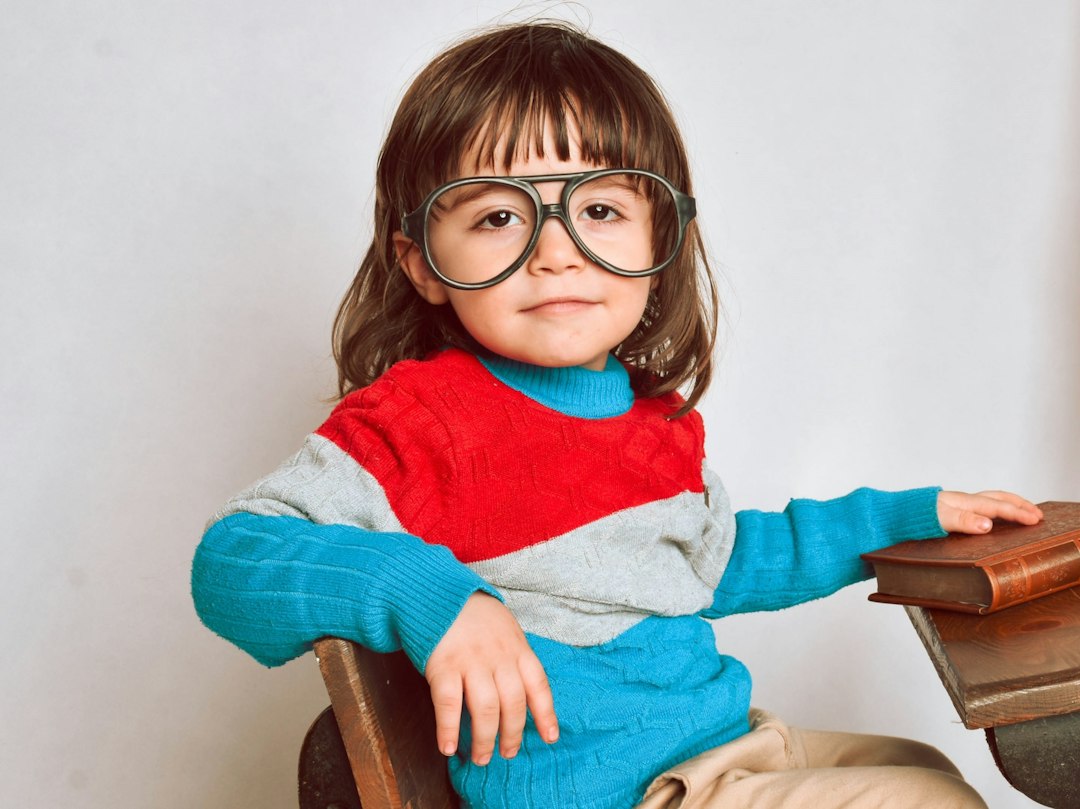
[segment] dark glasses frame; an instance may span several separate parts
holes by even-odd
[[[418,208],[402,217],[401,232],[419,246],[427,264],[443,285],[462,290],[481,289],[493,286],[506,279],[522,266],[535,249],[543,226],[548,218],[554,217],[560,220],[576,245],[589,260],[608,271],[624,277],[646,277],[662,271],[676,259],[684,242],[687,227],[696,215],[696,202],[694,198],[680,191],[665,176],[644,169],[611,168],[584,172],[542,175],[473,177],[454,180],[440,186],[430,193]],[[481,282],[460,282],[449,278],[440,272],[428,248],[427,230],[430,210],[440,195],[454,188],[479,183],[502,184],[525,192],[533,202],[536,215],[533,234],[521,255],[514,263],[491,279]],[[617,174],[628,174],[642,176],[658,182],[672,194],[678,218],[678,234],[670,255],[658,265],[642,271],[627,271],[614,266],[590,250],[577,233],[566,213],[571,195],[581,185],[599,177]],[[535,185],[551,182],[564,182],[559,203],[544,204]]]

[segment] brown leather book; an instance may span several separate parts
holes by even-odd
[[[874,566],[878,590],[869,600],[980,614],[990,613],[1080,584],[1080,502],[1055,502],[1040,503],[1045,519],[1035,526],[1025,526],[998,520],[986,535],[953,534],[939,539],[907,541],[861,556]]]

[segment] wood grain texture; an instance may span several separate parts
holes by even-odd
[[[315,651],[353,772],[362,806],[366,809],[457,809],[459,802],[449,782],[446,759],[438,752],[435,738],[434,715],[426,682],[403,653],[379,654],[339,638],[325,638],[316,642]]]
[[[987,728],[1080,711],[1080,589],[1074,588],[984,616],[910,606],[905,608],[932,660],[962,720],[967,728]]]

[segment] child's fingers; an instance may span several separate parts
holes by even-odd
[[[465,701],[470,717],[472,736],[470,755],[472,762],[480,767],[490,763],[497,733],[499,729],[500,705],[499,693],[491,673],[484,669],[466,676],[464,693]]]
[[[1013,493],[1000,491],[989,491],[972,494],[960,492],[942,491],[939,496],[939,520],[945,531],[974,534],[983,534],[992,529],[992,520],[998,518],[1029,525],[1038,523],[1043,517],[1041,510],[1029,501]]]
[[[997,491],[985,491],[974,494],[959,494],[956,505],[963,510],[992,519],[999,518],[1027,524],[1034,524],[1042,518],[1042,513],[1033,503],[1011,492]]]
[[[526,693],[527,703],[535,724],[542,739],[549,744],[557,741],[559,734],[558,723],[554,708],[554,702],[547,677],[542,665],[535,655],[529,655],[520,661],[519,666]]]
[[[499,729],[499,751],[502,758],[513,758],[519,750],[526,718],[526,697],[524,685],[516,667],[508,667],[496,672],[495,678],[500,704]]]
[[[430,683],[431,696],[435,715],[436,737],[437,745],[444,756],[452,756],[456,751],[458,746],[463,697],[463,687],[461,677],[455,673],[434,676]]]
[[[945,512],[940,519],[943,528],[951,533],[982,534],[988,532],[992,527],[992,520],[974,511],[953,508]]]
[[[1043,515],[1038,506],[1026,499],[1014,493],[1003,491],[985,491],[974,495],[978,500],[975,510],[989,517],[1006,519],[1027,524],[1033,524],[1042,519]]]

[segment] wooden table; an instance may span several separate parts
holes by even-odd
[[[985,616],[914,607],[905,607],[965,727],[984,730],[998,767],[1013,786],[1037,802],[1058,809],[1080,809],[1080,586]]]

